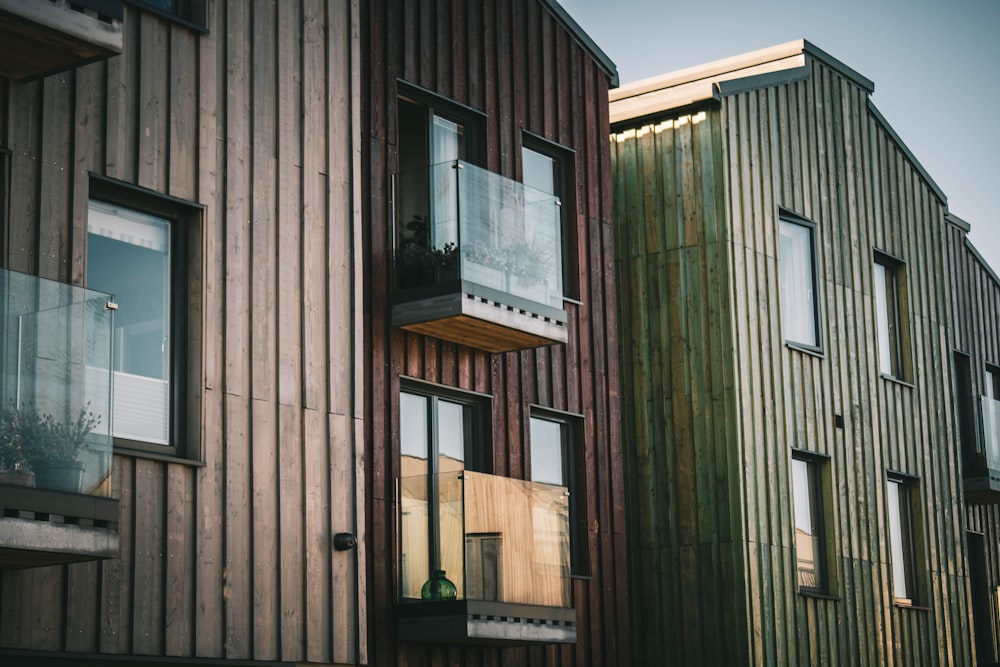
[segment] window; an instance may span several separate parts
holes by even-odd
[[[478,116],[471,110],[425,91],[402,85],[403,94],[398,98],[398,170],[394,183],[396,226],[396,285],[398,289],[417,288],[443,281],[443,275],[429,276],[427,269],[456,267],[455,250],[459,241],[459,198],[457,173],[458,161],[474,163],[476,159]]]
[[[892,570],[893,595],[897,602],[903,604],[913,604],[917,598],[915,573],[916,569],[916,541],[914,537],[913,504],[913,494],[915,487],[915,479],[890,474],[887,481],[887,502],[889,515],[890,559]]]
[[[874,261],[874,292],[879,370],[883,375],[905,380],[906,376],[905,356],[907,347],[904,311],[905,302],[904,279],[904,265],[901,261],[883,253],[876,251]]]
[[[188,378],[200,376],[198,359],[187,359],[187,342],[196,324],[188,313],[197,311],[201,297],[187,293],[189,273],[200,271],[199,243],[189,244],[189,237],[195,237],[200,206],[101,178],[92,177],[88,217],[86,286],[113,295],[118,307],[114,317],[113,346],[112,433],[116,446],[193,456],[198,429],[197,420],[187,420],[188,406],[198,404],[198,389],[187,386]]]
[[[552,287],[572,298],[579,298],[575,269],[574,252],[576,244],[576,229],[572,221],[572,204],[573,180],[571,176],[573,151],[526,132],[523,137],[522,154],[522,182],[540,193],[555,196],[559,202],[558,212],[560,238],[541,241],[545,245],[559,245],[562,255],[562,267],[553,267],[555,273],[547,279],[557,284]]]
[[[821,348],[819,306],[815,262],[814,223],[783,211],[779,223],[779,267],[782,329],[785,342],[817,350]]]
[[[178,22],[203,31],[206,24],[205,9],[205,0],[129,0],[134,4],[154,13]]]
[[[584,486],[578,479],[575,463],[575,439],[574,418],[544,412],[530,416],[530,455],[528,468],[530,481],[566,487],[569,494],[570,557],[572,572],[576,574],[585,574],[588,570],[586,562],[586,523],[583,515],[584,509],[582,493],[576,492]]]
[[[994,400],[1000,400],[1000,368],[987,365],[984,372],[986,389],[985,396]]]
[[[824,510],[822,480],[822,467],[824,459],[801,452],[794,452],[792,460],[792,478],[795,531],[795,543],[797,566],[797,579],[800,590],[819,593],[828,593],[826,541],[824,529]]]
[[[456,394],[437,394],[415,387],[400,391],[401,513],[401,540],[407,547],[401,552],[400,567],[401,598],[421,599],[423,587],[430,574],[439,570],[451,575],[462,588],[460,573],[465,572],[462,473],[466,470],[479,470],[483,463],[479,422],[482,413],[478,401]],[[468,545],[484,557],[480,565],[470,564],[472,579],[468,585],[477,593],[488,596],[495,593],[497,574],[488,571],[496,566],[499,541],[495,536],[486,534],[469,535],[476,543]]]

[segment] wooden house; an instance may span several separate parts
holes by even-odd
[[[0,485],[0,663],[7,664],[121,664],[186,662],[363,664],[367,658],[367,544],[340,552],[333,539],[340,532],[364,537],[365,513],[361,222],[357,163],[360,152],[360,2],[138,1],[2,2],[0,6],[0,172],[4,428],[32,419],[56,432],[94,414],[77,459],[87,466],[74,487],[51,481],[34,470],[34,486]],[[117,46],[98,49],[84,43],[95,35],[117,37]]]
[[[365,482],[370,535],[369,593],[372,664],[495,664],[630,665],[625,550],[624,494],[619,421],[615,291],[614,287],[607,92],[617,82],[614,66],[558,5],[547,0],[446,2],[373,0],[366,9],[362,39],[366,109],[362,117],[363,249],[370,268],[365,298],[365,437],[370,458]],[[432,573],[442,570],[457,599],[432,599],[440,582]]]
[[[954,380],[952,392],[955,405],[965,503],[965,523],[973,628],[978,665],[996,665],[1000,656],[1000,616],[998,612],[1000,600],[1000,279],[968,239],[970,224],[949,213],[945,245],[948,269],[947,278],[951,295],[952,344]]]
[[[555,1],[247,0],[0,0],[0,365],[0,662],[35,664],[630,664],[608,129],[608,89],[617,83],[614,66]],[[72,471],[54,482],[48,461],[60,457]]]
[[[616,260],[619,292],[624,424],[635,662],[639,664],[924,665],[974,663],[957,415],[952,395],[951,295],[946,198],[871,101],[874,83],[808,42],[801,40],[623,86],[611,93],[612,158]]]

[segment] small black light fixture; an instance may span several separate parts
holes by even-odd
[[[839,414],[835,414],[835,424],[836,428],[840,429],[844,429],[844,417]]]
[[[357,546],[357,539],[355,535],[351,533],[342,532],[334,535],[333,542],[334,548],[339,551],[345,551],[353,549]]]

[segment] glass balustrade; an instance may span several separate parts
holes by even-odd
[[[984,436],[983,442],[987,468],[994,471],[1000,471],[1000,401],[986,396],[981,396],[981,405]]]
[[[396,291],[405,299],[407,295],[426,294],[426,288],[458,289],[485,296],[498,293],[560,309],[563,301],[562,270],[563,260],[560,203],[557,197],[462,161],[455,161],[397,174],[394,180],[395,235],[394,242]]]
[[[110,406],[113,310],[108,308],[109,295],[15,272],[0,269],[0,369],[0,483],[110,497],[112,453]]]
[[[400,596],[403,601],[462,599],[554,607],[571,607],[569,521],[569,500],[566,488],[466,471],[403,478],[400,482]]]

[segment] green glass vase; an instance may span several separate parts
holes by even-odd
[[[457,590],[455,584],[445,577],[445,570],[434,570],[430,579],[425,582],[421,590],[421,598],[426,601],[453,600],[457,598]]]

